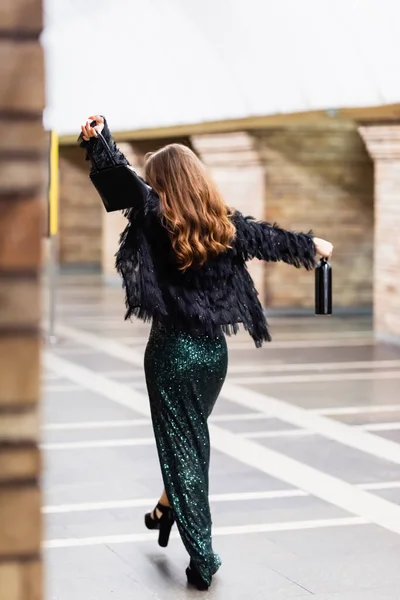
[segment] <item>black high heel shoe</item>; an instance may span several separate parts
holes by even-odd
[[[199,572],[191,561],[190,562],[189,566],[186,570],[186,574],[188,582],[189,583],[197,587],[197,589],[201,591],[205,591],[209,589],[210,584],[205,581],[202,577]]]
[[[158,544],[162,547],[167,547],[170,535],[171,529],[174,523],[174,516],[171,508],[158,503],[153,513],[145,513],[145,524],[148,529],[158,529],[159,531]],[[158,518],[156,510],[160,511],[162,516]]]

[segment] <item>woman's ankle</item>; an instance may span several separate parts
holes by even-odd
[[[170,505],[169,500],[165,491],[166,490],[164,490],[159,500],[159,504],[163,505],[161,506],[165,506],[169,508],[170,508]]]
[[[160,505],[164,508],[171,508],[169,503],[168,500],[164,501],[164,499],[160,500],[157,505],[153,512],[153,517],[155,516],[159,519],[160,519],[163,513],[158,507]]]

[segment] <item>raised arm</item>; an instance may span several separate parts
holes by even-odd
[[[78,139],[78,142],[82,148],[86,150],[86,160],[90,160],[91,164],[91,171],[95,171],[104,169],[113,165],[102,143],[98,138],[98,132],[101,132],[109,146],[116,163],[128,165],[129,163],[124,155],[117,146],[112,136],[106,120],[101,116],[91,116],[86,124],[81,126],[82,131]],[[95,126],[90,125],[95,121]]]
[[[264,222],[257,221],[251,217],[245,217],[237,211],[232,218],[237,230],[235,243],[235,247],[244,257],[246,261],[253,258],[273,262],[282,261],[298,268],[303,267],[309,270],[314,269],[316,253],[327,257],[331,255],[333,247],[330,243],[315,237],[310,233],[298,233],[285,230],[277,226]]]
[[[106,169],[114,164],[121,165],[128,165],[132,172],[132,176],[129,181],[131,186],[132,200],[132,208],[135,210],[142,207],[152,190],[134,170],[130,165],[127,159],[117,146],[113,139],[106,121],[103,116],[91,116],[86,124],[81,126],[82,131],[78,139],[80,146],[86,150],[86,159],[91,161],[91,173]],[[113,161],[110,157],[102,142],[98,137],[99,132],[101,132],[111,151]],[[126,215],[129,219],[130,208]]]

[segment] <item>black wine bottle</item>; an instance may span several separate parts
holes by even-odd
[[[324,258],[320,260],[315,269],[315,315],[332,315],[332,267],[328,261]]]

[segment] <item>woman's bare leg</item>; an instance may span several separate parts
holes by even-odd
[[[160,498],[159,503],[163,505],[164,506],[170,507],[170,505],[165,489],[164,489]]]

